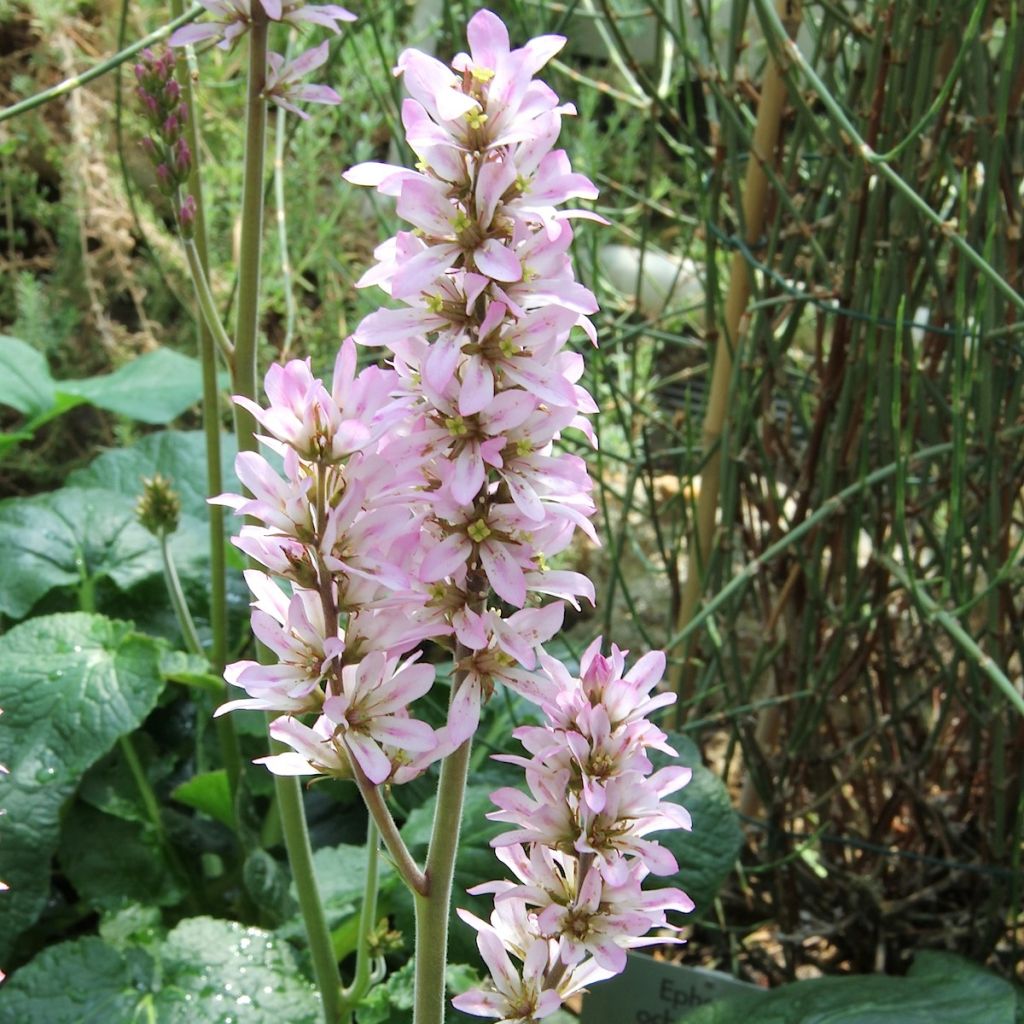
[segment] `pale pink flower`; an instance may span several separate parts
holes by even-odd
[[[485,926],[478,931],[477,947],[489,970],[493,989],[473,989],[454,998],[453,1007],[471,1015],[500,1019],[500,1024],[530,1024],[549,1016],[562,1006],[562,996],[554,989],[544,987],[545,977],[549,964],[549,944],[544,938],[537,938],[530,946],[520,970],[515,967],[500,937],[491,929]]]
[[[334,725],[341,741],[371,782],[378,784],[386,781],[392,772],[393,764],[380,746],[383,742],[406,751],[423,752],[432,750],[436,745],[435,733],[426,723],[407,717],[404,712],[410,703],[427,692],[433,683],[434,671],[433,666],[414,664],[412,659],[400,664],[397,658],[389,659],[381,652],[372,652],[356,665],[347,665],[342,669],[340,692],[328,697],[324,703],[324,714]]]
[[[252,0],[198,0],[211,17],[201,22],[184,26],[173,33],[169,41],[171,46],[183,46],[217,38],[219,47],[225,48],[250,29],[252,20]],[[339,22],[355,21],[355,15],[336,4],[308,4],[301,0],[257,0],[269,20],[287,23],[294,26],[304,23],[318,24],[336,33],[340,31]]]
[[[295,105],[300,102],[311,102],[332,105],[341,104],[342,98],[334,89],[326,85],[303,82],[304,78],[325,63],[329,54],[329,44],[325,41],[318,46],[311,48],[288,62],[279,54],[270,51],[267,56],[268,66],[263,93],[266,99],[306,120],[310,116]]]
[[[352,770],[348,756],[334,737],[334,725],[326,717],[320,716],[311,728],[291,717],[280,717],[270,723],[269,732],[272,738],[293,748],[289,751],[256,759],[254,763],[265,765],[274,774],[288,776],[320,775],[339,778],[352,778]]]

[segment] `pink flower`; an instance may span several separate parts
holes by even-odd
[[[530,1024],[549,1016],[561,1006],[562,998],[555,989],[543,987],[549,959],[548,942],[540,937],[530,945],[521,969],[515,967],[497,933],[485,926],[478,931],[477,943],[481,956],[489,968],[493,990],[474,989],[453,998],[453,1007],[471,1015],[501,1019],[501,1024]]]
[[[246,580],[256,599],[253,603],[252,625],[257,638],[278,656],[279,662],[273,666],[251,661],[241,661],[227,667],[224,677],[231,683],[245,689],[251,698],[230,702],[218,708],[217,715],[240,708],[283,711],[291,714],[319,710],[323,700],[318,685],[345,649],[344,638],[338,632],[337,623],[326,624],[320,594],[296,587],[290,600],[267,575],[253,570],[245,572]]]
[[[414,664],[411,659],[401,664],[379,652],[372,652],[356,665],[345,666],[341,673],[341,690],[324,701],[324,714],[336,728],[336,732],[350,755],[374,785],[384,782],[392,773],[392,760],[380,749],[383,742],[406,751],[427,752],[436,746],[435,732],[425,723],[406,717],[405,710],[410,703],[427,692],[433,683],[434,671],[432,666]]]
[[[272,52],[267,54],[268,67],[263,95],[270,101],[304,119],[310,116],[295,105],[299,102],[313,102],[332,105],[341,104],[341,96],[332,88],[323,84],[303,83],[302,79],[325,63],[329,54],[328,42],[324,42],[289,61],[279,54]]]
[[[256,759],[254,763],[265,765],[272,773],[285,776],[320,775],[339,778],[351,778],[352,770],[347,754],[335,740],[333,724],[322,715],[311,728],[291,717],[282,717],[274,720],[268,728],[272,738],[293,748],[289,751]]]
[[[184,26],[176,31],[169,40],[171,46],[185,46],[208,40],[218,39],[220,48],[228,48],[233,41],[249,30],[252,20],[252,0],[198,0],[211,16],[209,20]],[[339,22],[350,22],[356,20],[354,15],[336,4],[308,4],[301,0],[257,0],[269,20],[287,23],[293,26],[308,23],[320,25],[336,33],[340,31]]]

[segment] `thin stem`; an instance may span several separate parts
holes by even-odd
[[[119,737],[118,745],[128,767],[140,797],[145,811],[169,867],[188,887],[187,899],[190,906],[197,908],[196,895],[192,888],[190,876],[169,838],[161,816],[160,805],[137,752],[131,734]]]
[[[183,239],[184,246],[203,323],[216,343],[230,370],[234,363],[234,347],[220,320],[204,267],[195,242],[190,239]]]
[[[350,758],[354,778],[370,814],[391,857],[400,876],[412,892],[422,897],[427,891],[427,881],[425,872],[420,869],[411,855],[385,802],[379,787],[370,782],[354,758]]]
[[[371,969],[370,934],[376,922],[379,867],[379,834],[372,817],[367,824],[366,850],[367,856],[363,903],[361,908],[357,944],[357,961],[353,983],[342,991],[343,1011],[343,1021],[347,1018],[369,990],[373,982],[373,975]]]
[[[284,838],[300,908],[305,925],[316,982],[322,998],[324,1018],[328,1024],[336,1024],[343,1019],[343,1009],[340,976],[314,870],[310,841],[298,781],[294,778],[274,775],[274,782]]]
[[[98,78],[119,66],[142,50],[163,40],[178,28],[189,23],[205,12],[205,7],[195,5],[179,17],[80,75],[73,76],[50,88],[27,98],[0,111],[0,122],[24,113],[66,94]]]
[[[893,462],[868,474],[821,503],[815,512],[745,565],[713,598],[709,599],[687,624],[668,641],[666,647],[674,647],[702,626],[729,600],[734,597],[762,571],[772,560],[830,517],[846,508],[846,503],[863,491],[895,475],[901,464]],[[909,467],[953,452],[953,442],[946,442],[923,449],[906,459],[903,465]],[[1005,431],[998,440],[1017,435],[1018,430]]]
[[[261,5],[253,5],[249,39],[245,157],[243,177],[242,224],[239,269],[238,314],[235,339],[233,385],[236,393],[255,400],[257,389],[257,332],[263,209],[263,178],[266,138],[266,106],[263,96],[267,58],[268,19]],[[341,983],[330,934],[317,887],[300,786],[297,778],[274,776],[275,792],[287,852],[298,895],[325,1019],[330,1024],[341,1021]],[[235,427],[240,451],[257,451],[254,416],[235,405]],[[268,658],[268,652],[260,646],[259,655],[261,662]],[[280,752],[284,745],[271,741],[273,752]]]
[[[158,536],[166,586],[187,651],[206,660],[206,655],[198,635],[193,619],[183,592],[172,553],[169,548],[168,537],[166,531],[161,531]]]
[[[1024,698],[990,656],[984,652],[964,628],[960,621],[939,605],[918,586],[905,569],[887,556],[879,554],[876,558],[896,579],[909,594],[925,618],[940,625],[963,651],[977,666],[1002,692],[1019,713],[1024,714]]]
[[[693,618],[704,590],[721,491],[723,434],[728,421],[734,368],[741,344],[740,326],[750,298],[751,274],[742,252],[733,253],[725,310],[724,325],[716,346],[710,390],[703,428],[704,463],[697,503],[695,531],[689,545],[688,569],[676,627],[682,631]],[[776,61],[770,58],[765,74],[745,179],[743,197],[743,232],[747,245],[753,245],[762,233],[768,202],[768,168],[772,163],[779,138],[787,86]],[[692,679],[695,667],[690,658],[690,646],[687,642],[678,669],[673,671],[672,685],[680,698]],[[798,19],[787,27],[794,36],[799,25]],[[676,710],[678,726],[682,709],[681,698]]]
[[[249,33],[249,68],[247,88],[246,136],[241,215],[242,219],[238,273],[238,295],[235,340],[235,388],[237,393],[255,400],[257,389],[257,342],[263,218],[264,208],[263,182],[266,140],[266,103],[263,97],[267,59],[268,20],[261,6],[253,5],[251,29]],[[256,449],[255,421],[248,411],[235,408],[240,448]]]
[[[209,282],[208,241],[200,163],[201,146],[200,127],[193,83],[195,60],[193,47],[185,47],[186,60],[177,64],[176,72],[187,114],[185,131],[193,159],[188,181],[188,189],[195,203],[195,215],[192,245],[197,256],[199,273],[191,272],[196,290]],[[216,330],[209,327],[205,314],[199,318],[198,333],[203,389],[202,412],[205,443],[207,496],[214,497],[224,491],[221,464],[221,395],[217,373]],[[209,656],[212,674],[222,676],[227,660],[228,625],[226,592],[227,582],[225,526],[225,509],[221,505],[207,504],[210,553],[210,620],[212,636]],[[237,795],[243,763],[232,715],[221,715],[216,720],[216,730],[233,804]],[[170,0],[172,17],[182,14],[183,0]],[[224,337],[220,343],[226,359],[231,348],[223,349]],[[214,315],[216,310],[211,297],[210,306]],[[220,318],[216,317],[217,327],[221,327]]]
[[[284,164],[284,154],[287,135],[285,127],[287,113],[283,107],[278,107],[276,113],[274,138],[275,144],[273,169],[275,216],[278,234],[278,240],[285,308],[285,324],[281,359],[284,360],[290,352],[297,318],[297,308],[293,288],[293,277],[288,245],[286,214],[286,202]],[[285,58],[290,57],[290,45]]]

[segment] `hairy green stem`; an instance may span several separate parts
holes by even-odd
[[[343,1018],[340,976],[313,866],[312,854],[299,783],[296,778],[274,775],[274,782],[282,829],[302,916],[305,924],[316,981],[321,995],[324,1017],[327,1024],[339,1024]]]
[[[471,752],[471,740],[467,740],[442,762],[432,829],[425,870],[427,891],[415,895],[415,995],[413,1024],[443,1024],[445,1017],[445,969],[447,962],[449,916],[456,854],[458,847],[463,805]],[[453,679],[452,696],[463,683],[465,673],[457,671]],[[455,665],[471,652],[458,643],[455,654]]]
[[[343,1024],[347,1024],[352,1013],[369,990],[375,980],[371,965],[370,934],[376,923],[379,870],[379,834],[372,817],[367,823],[366,850],[366,875],[363,900],[360,915],[356,954],[357,960],[355,973],[352,984],[344,989],[342,995],[343,1006],[342,1013]]]
[[[200,165],[201,153],[200,124],[193,86],[194,54],[191,47],[186,47],[186,60],[178,63],[176,73],[188,115],[185,125],[186,136],[193,158],[187,187],[195,203],[193,239],[184,241],[197,298],[205,287],[208,308],[200,319],[198,331],[203,397],[202,404],[206,459],[207,497],[214,497],[224,491],[221,466],[221,395],[217,377],[217,345],[224,352],[230,370],[230,346],[208,288],[209,274],[208,240]],[[225,510],[221,505],[207,504],[210,551],[210,619],[212,636],[209,657],[213,673],[222,676],[227,660],[227,629]],[[234,805],[242,770],[242,758],[232,716],[222,715],[215,720],[218,740]],[[182,14],[183,0],[170,0],[172,16],[177,17]],[[193,267],[192,252],[198,266]]]
[[[66,94],[98,78],[116,68],[147,47],[160,42],[180,27],[189,23],[205,12],[203,6],[195,5],[189,10],[166,25],[146,36],[80,75],[73,76],[50,88],[27,98],[0,111],[0,122],[24,113]]]
[[[424,872],[420,870],[411,855],[385,802],[379,786],[372,784],[354,758],[350,758],[354,779],[373,820],[400,876],[414,894],[423,895],[427,890],[427,880]]]
[[[241,244],[238,273],[238,304],[234,351],[233,384],[236,394],[257,400],[257,335],[263,208],[263,181],[266,140],[266,105],[263,93],[267,61],[268,20],[261,6],[254,4],[249,39],[245,155],[243,179]],[[312,962],[327,1024],[337,1024],[341,1019],[341,981],[317,885],[299,781],[293,777],[274,776],[275,794],[289,861],[306,930]],[[256,421],[250,413],[235,406],[235,425],[239,451],[257,451]],[[276,753],[286,748],[272,740],[271,747]],[[269,656],[262,647],[258,650],[261,661]]]
[[[187,651],[206,660],[206,654],[200,640],[180,582],[173,556],[170,550],[167,533],[161,530],[158,536],[166,586]]]

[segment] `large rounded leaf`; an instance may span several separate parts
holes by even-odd
[[[44,595],[56,588],[72,588],[107,577],[123,590],[163,571],[157,541],[135,519],[135,498],[101,489],[69,487],[27,498],[12,498],[0,503],[0,612],[16,619],[23,618]],[[183,516],[178,532],[170,540],[179,571],[184,575],[199,570],[207,551],[206,527],[193,517]]]
[[[0,706],[5,712],[0,724],[0,748],[11,774],[0,784],[2,873],[11,890],[0,899],[0,965],[8,956],[21,932],[35,922],[47,899],[50,885],[50,861],[58,843],[61,809],[74,792],[84,772],[110,750],[119,737],[136,729],[153,709],[163,685],[159,664],[160,648],[155,640],[132,632],[129,625],[93,615],[65,614],[33,619],[0,637]]]
[[[315,987],[300,974],[288,946],[265,931],[211,918],[196,918],[182,921],[160,946],[118,948],[97,938],[85,938],[48,948],[13,976],[0,991],[0,1024],[126,1024],[136,1021],[153,1021],[159,1024],[316,1024],[321,1019]]]

